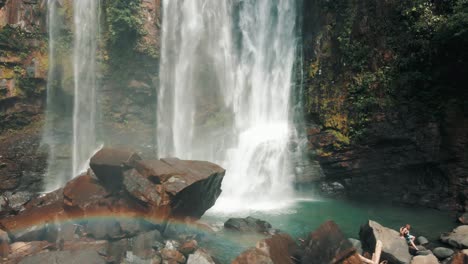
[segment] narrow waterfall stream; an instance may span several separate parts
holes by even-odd
[[[208,160],[219,163],[228,170],[223,183],[223,193],[213,210],[259,209],[276,208],[292,194],[292,175],[290,162],[287,157],[288,143],[294,135],[290,111],[290,100],[296,44],[295,35],[296,9],[295,2],[282,0],[274,1],[265,0],[257,1],[167,1],[163,2],[163,21],[160,75],[160,90],[158,103],[158,142],[159,156],[175,156],[180,158]]]
[[[46,122],[43,135],[42,144],[47,145],[49,151],[48,166],[44,183],[44,191],[48,192],[61,187],[70,179],[78,175],[86,168],[88,160],[99,146],[96,142],[96,106],[97,72],[96,57],[99,32],[99,1],[89,0],[73,1],[73,49],[71,54],[59,54],[57,43],[62,36],[61,31],[64,26],[64,18],[59,9],[60,2],[53,0],[48,0],[49,65],[47,88],[47,101]],[[66,64],[60,60],[69,61],[70,56],[72,65],[64,67],[70,67],[73,72],[73,83],[71,88],[67,86],[59,73],[64,70],[57,68],[57,64]],[[73,97],[72,101],[67,101],[68,96]]]
[[[73,57],[74,75],[74,100],[73,123],[73,139],[72,166],[71,177],[76,176],[85,169],[87,165],[87,161],[98,146],[96,142],[96,105],[97,73],[96,62],[97,44],[99,28],[99,1],[91,0],[82,0],[78,1],[74,1],[74,24],[75,22]]]

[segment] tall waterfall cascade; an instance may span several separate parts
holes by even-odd
[[[48,165],[44,185],[44,189],[47,191],[53,190],[59,188],[64,183],[65,177],[60,173],[63,173],[62,168],[68,167],[66,165],[60,164],[58,156],[60,142],[58,140],[56,128],[58,126],[57,117],[57,107],[59,99],[56,95],[56,84],[58,81],[56,66],[56,55],[57,57],[56,43],[58,38],[60,21],[58,15],[56,0],[48,0],[48,12],[47,21],[49,37],[49,57],[48,59],[49,63],[47,89],[47,107],[45,125],[42,140],[42,144],[48,146]]]
[[[96,59],[99,30],[99,1],[87,0],[73,1],[73,50],[72,54],[73,88],[70,92],[73,98],[73,108],[69,114],[65,109],[62,95],[66,93],[57,70],[57,49],[56,44],[60,36],[60,31],[63,21],[59,16],[58,6],[60,1],[54,0],[48,0],[49,57],[49,67],[47,91],[47,102],[46,121],[42,143],[47,146],[49,151],[48,166],[44,189],[47,192],[63,186],[69,180],[85,170],[88,160],[99,146],[96,141],[96,106],[97,70]]]
[[[198,159],[216,162],[225,167],[227,172],[223,182],[223,192],[213,210],[236,210],[240,208],[265,209],[278,207],[280,202],[291,196],[293,176],[291,163],[288,157],[290,150],[289,143],[295,135],[291,111],[291,91],[296,50],[296,2],[288,0],[254,0],[234,1],[200,0],[185,1],[179,0],[163,0],[162,44],[157,118],[158,124],[157,140],[159,157],[174,156],[185,159]]]
[[[74,74],[74,99],[73,122],[73,141],[72,164],[72,177],[76,176],[86,168],[86,163],[98,146],[96,142],[96,97],[97,81],[96,70],[97,72],[96,61],[97,46],[99,31],[99,1],[91,0],[82,0],[78,1],[74,1],[74,23],[75,27],[74,32],[73,62]]]

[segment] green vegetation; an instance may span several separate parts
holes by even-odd
[[[387,1],[327,1],[318,1],[318,7],[325,12],[321,27],[315,35],[318,42],[309,44],[314,51],[310,58],[307,103],[307,113],[325,127],[337,131],[355,141],[365,138],[369,124],[383,121],[402,107],[426,120],[438,121],[443,117],[446,107],[455,105],[464,106],[468,91],[463,86],[467,83],[468,52],[468,0],[438,1],[423,0]]]

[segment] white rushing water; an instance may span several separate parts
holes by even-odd
[[[86,168],[88,160],[98,147],[96,140],[96,102],[97,76],[96,58],[98,37],[99,33],[99,1],[93,0],[81,0],[77,1],[73,1],[74,25],[73,67],[74,71],[74,98],[73,121],[73,139],[72,166],[71,177],[75,177]]]
[[[163,5],[163,22],[160,73],[160,87],[158,101],[158,144],[159,156],[175,156],[186,159],[199,159],[217,162],[228,170],[222,186],[223,192],[214,210],[261,209],[275,208],[292,195],[292,178],[291,165],[288,156],[288,144],[294,135],[292,123],[290,100],[291,96],[292,76],[296,47],[295,33],[296,11],[296,0],[234,0],[230,1],[208,0],[164,0]]]
[[[88,160],[98,147],[96,140],[96,100],[97,78],[96,56],[99,31],[99,1],[89,0],[73,1],[73,19],[74,27],[73,50],[72,54],[68,55],[67,51],[59,51],[58,42],[61,37],[61,30],[65,27],[63,13],[60,2],[56,0],[48,0],[49,61],[47,89],[47,102],[46,121],[43,135],[42,144],[48,147],[48,166],[44,182],[44,191],[48,192],[61,187],[70,179],[78,175],[86,169]],[[65,86],[60,73],[64,69],[58,67],[59,63],[63,67],[69,67],[64,65],[65,56],[72,56],[73,78],[73,90],[69,92]],[[68,93],[72,93],[73,99],[73,110],[69,109],[67,101]]]
[[[47,80],[47,106],[46,117],[43,136],[42,139],[42,144],[48,146],[48,166],[46,172],[47,176],[44,183],[44,190],[49,191],[59,188],[64,183],[59,175],[60,175],[60,171],[58,161],[58,147],[60,143],[57,139],[55,130],[57,125],[56,118],[56,107],[58,99],[56,96],[56,82],[58,82],[58,78],[56,72],[56,54],[57,56],[56,44],[58,36],[59,26],[59,21],[57,11],[57,5],[56,0],[48,0],[47,3],[48,7],[47,22],[49,37],[49,51],[48,58],[49,66]]]

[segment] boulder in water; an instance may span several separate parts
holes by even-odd
[[[458,219],[460,222],[461,223],[465,225],[468,225],[468,212],[465,212],[465,213],[461,215]]]
[[[245,251],[238,256],[231,264],[255,264],[262,263],[282,264],[293,263],[292,258],[296,253],[298,249],[298,247],[292,237],[284,233],[276,234],[268,238],[258,241],[255,248],[251,248]]]
[[[455,252],[451,249],[443,247],[437,247],[432,250],[433,254],[439,259],[445,259],[453,255],[454,253]]]
[[[420,245],[425,245],[429,243],[429,240],[423,236],[420,236],[416,238],[416,242]]]
[[[265,221],[251,217],[250,216],[246,218],[231,218],[227,220],[224,224],[224,228],[235,231],[242,232],[253,232],[267,234],[272,227],[271,224]]]
[[[374,221],[369,220],[366,224],[362,225],[359,233],[360,239],[363,245],[363,250],[369,252],[374,252],[375,250],[376,241],[381,240],[383,245],[381,259],[386,260],[391,264],[403,264],[410,263],[411,259],[411,255],[409,253],[408,246],[403,238],[399,234],[398,232],[389,228],[385,227]]]
[[[468,248],[468,225],[463,225],[456,228],[450,233],[442,234],[440,238],[442,242],[446,243],[456,248],[464,249]]]
[[[356,250],[348,239],[344,235],[336,223],[332,221],[327,221],[309,235],[304,244],[305,248],[302,258],[301,263],[339,263],[346,260],[349,263],[360,263],[360,261],[356,254]],[[359,262],[355,261],[359,260]]]

